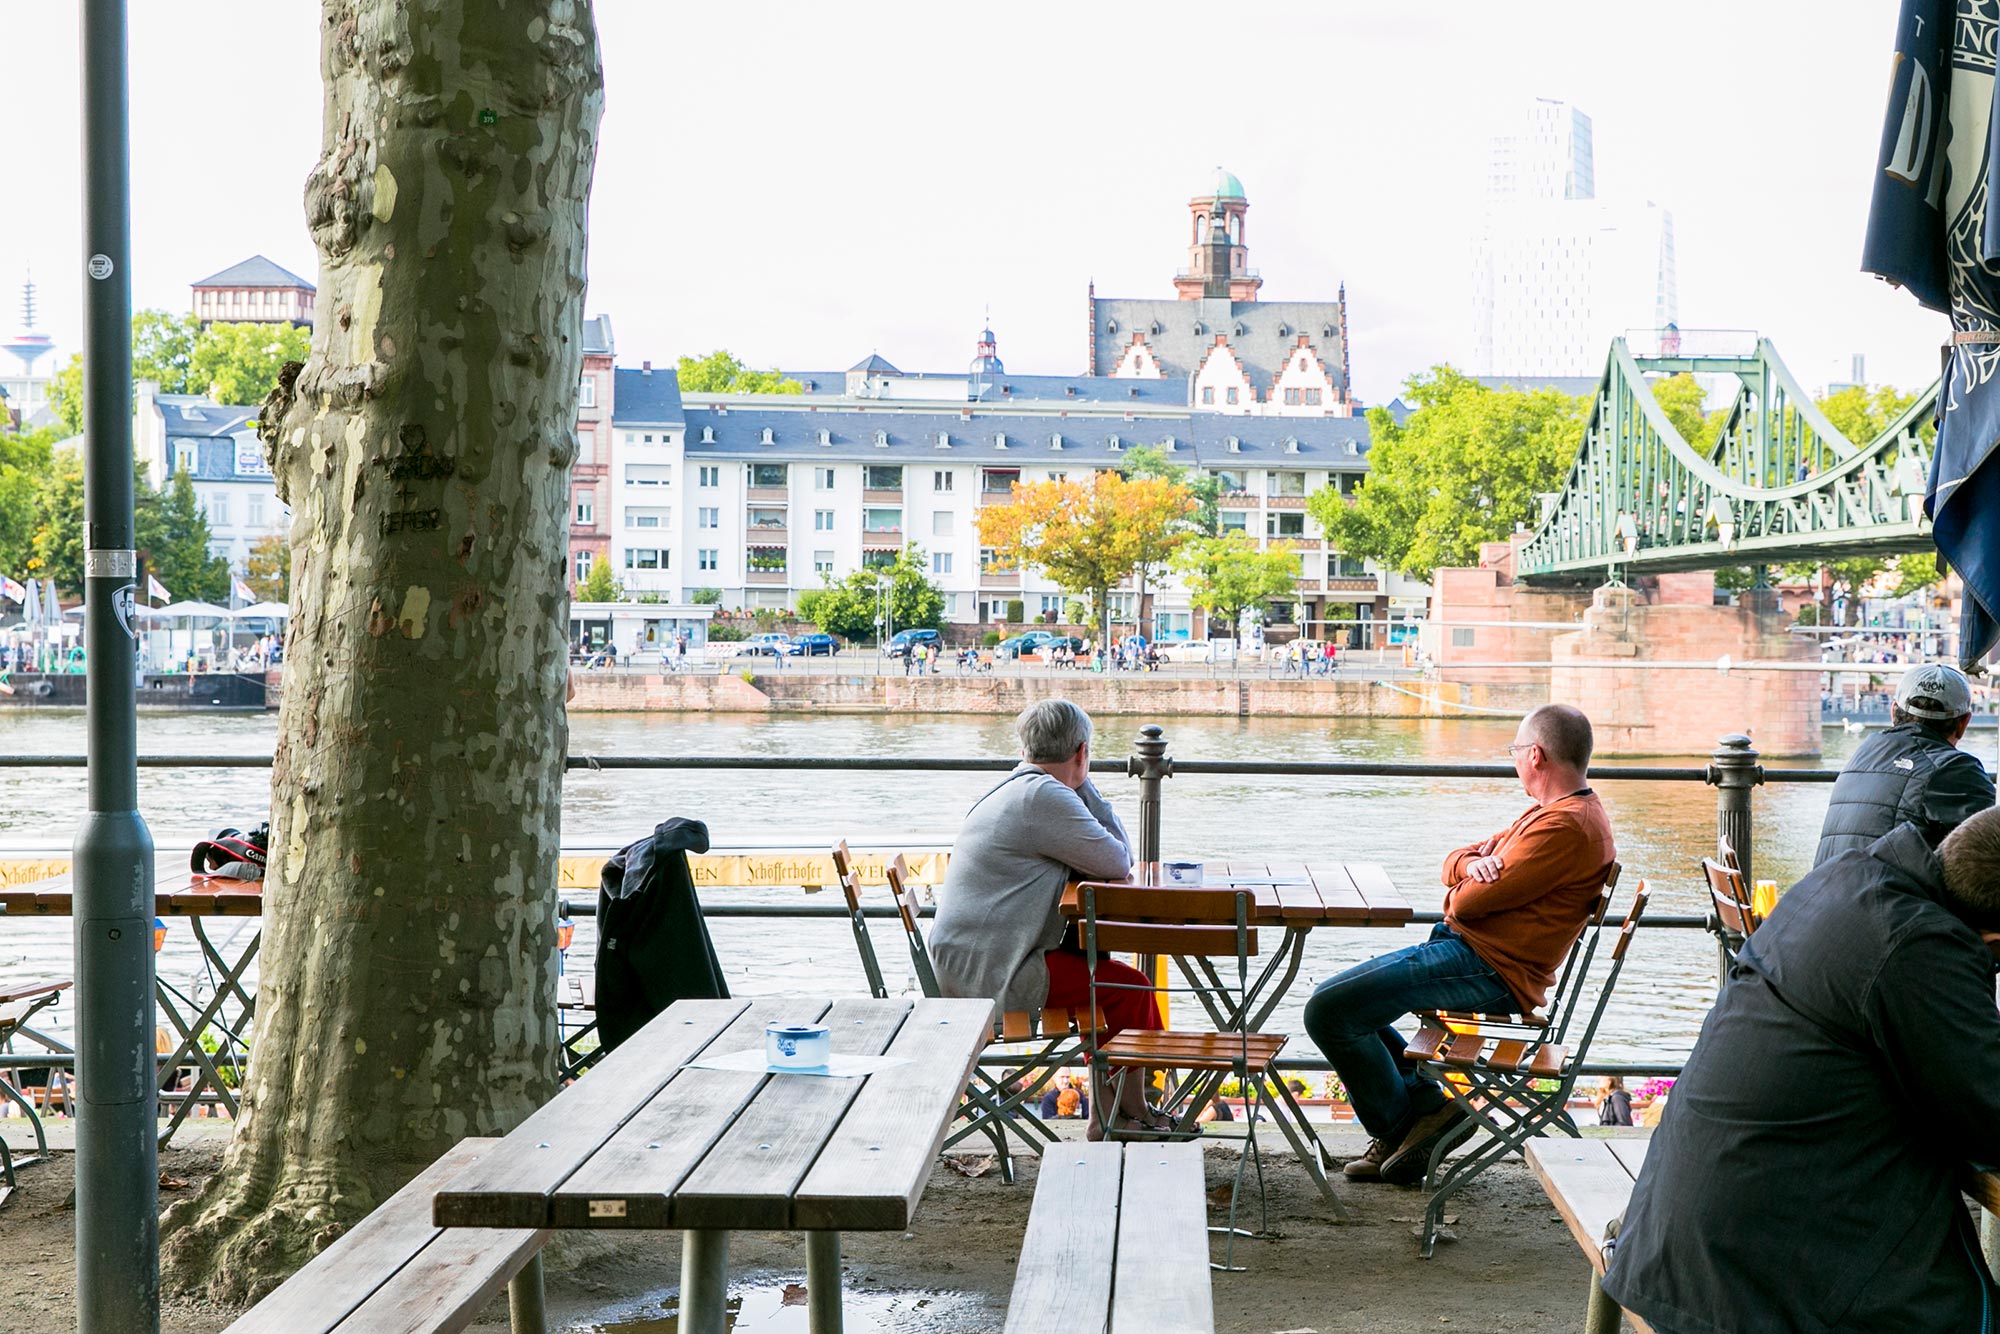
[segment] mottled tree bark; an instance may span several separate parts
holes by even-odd
[[[461,1137],[510,1130],[554,1089],[553,907],[565,722],[567,472],[574,457],[586,228],[603,84],[589,0],[324,0],[324,146],[304,199],[322,263],[311,358],[287,371],[260,418],[280,494],[292,507],[292,610],[272,796],[273,833],[250,1085],[222,1173],[165,1219],[167,1279],[227,1300],[262,1294]]]

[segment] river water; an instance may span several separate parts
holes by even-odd
[[[1502,829],[1526,804],[1517,784],[1500,780],[1179,776],[1166,782],[1162,843],[1169,858],[1363,859],[1382,863],[1416,908],[1438,907],[1440,861],[1449,850]],[[572,772],[565,787],[565,847],[618,848],[675,814],[707,821],[716,848],[821,848],[841,836],[857,846],[948,846],[963,811],[994,780],[986,774],[680,771]],[[570,746],[574,754],[994,757],[1012,754],[1010,719],[955,716],[637,715],[575,715]],[[1250,719],[1180,718],[1165,723],[1172,753],[1184,759],[1504,763],[1512,720]],[[1686,1053],[1715,992],[1713,940],[1702,931],[1660,930],[1640,935],[1593,1054],[1605,1060],[1670,1060]],[[1701,783],[1605,781],[1598,786],[1612,819],[1626,876],[1616,913],[1641,875],[1652,883],[1654,912],[1704,912],[1707,898],[1696,861],[1715,846],[1715,790]],[[739,994],[857,991],[864,980],[844,921],[737,920],[713,923],[717,949]],[[269,808],[267,769],[140,770],[140,806],[160,849],[182,849],[217,825],[255,823]],[[35,769],[0,774],[0,848],[68,848],[84,804],[83,771]],[[1787,886],[1808,868],[1828,794],[1827,784],[1768,784],[1755,792],[1756,872]],[[138,722],[143,753],[269,754],[275,743],[276,715],[146,714]],[[1303,971],[1269,1027],[1298,1034],[1288,1055],[1312,1055],[1297,1013],[1313,982],[1358,960],[1420,939],[1415,929],[1319,931],[1310,938]],[[0,921],[0,976],[69,971],[68,920]],[[0,754],[77,754],[84,748],[80,712],[0,710]],[[161,974],[200,994],[211,987],[185,924],[172,922]],[[892,989],[911,984],[900,928],[880,920],[873,936]],[[1100,759],[1124,754],[1140,720],[1105,719],[1092,749]],[[1128,824],[1136,827],[1136,781],[1112,776],[1099,781]],[[582,919],[566,966],[587,972],[594,943],[589,919]],[[1832,729],[1822,764],[1834,768],[1859,738]],[[798,902],[799,891],[725,891],[733,901]],[[213,934],[222,941],[255,929],[255,920],[215,919]]]

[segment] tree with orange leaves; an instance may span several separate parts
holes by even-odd
[[[1089,595],[1099,623],[1102,644],[1110,640],[1110,590],[1130,576],[1165,562],[1192,533],[1187,520],[1198,501],[1186,486],[1161,477],[1130,478],[1100,470],[1084,481],[1058,480],[1014,485],[1009,502],[980,510],[977,525],[982,545],[993,550],[996,561],[1005,566],[1029,565],[1041,569],[1066,592]]]

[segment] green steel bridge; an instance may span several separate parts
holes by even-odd
[[[1833,427],[1779,359],[1769,340],[1759,339],[1752,355],[1634,355],[1623,339],[1614,340],[1574,463],[1561,493],[1545,498],[1543,520],[1518,555],[1516,576],[1533,583],[1592,582],[1624,575],[1896,554],[1933,549],[1922,507],[1932,455],[1932,422],[1939,386],[1934,383],[1872,442],[1852,443]],[[1711,440],[1685,441],[1652,395],[1647,374],[1734,375],[1739,390]]]

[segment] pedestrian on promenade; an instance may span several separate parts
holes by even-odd
[[[1540,1010],[1562,962],[1588,922],[1616,854],[1608,818],[1586,779],[1593,733],[1585,714],[1568,705],[1549,703],[1523,718],[1508,752],[1532,805],[1505,830],[1448,854],[1443,866],[1444,919],[1425,942],[1353,967],[1321,983],[1305,1006],[1305,1028],[1336,1071],[1371,1141],[1364,1154],[1343,1167],[1348,1178],[1406,1184],[1422,1179],[1433,1149],[1471,1131],[1467,1113],[1403,1056],[1406,1040],[1392,1025],[1413,1011],[1439,1009],[1518,1015]]]
[[[1603,1279],[1604,1292],[1662,1334],[1725,1330],[1977,1330],[1992,1323],[1996,1293],[1960,1190],[1974,1164],[2000,1164],[2000,1011],[1995,1011],[1993,941],[2000,932],[2000,813],[1989,809],[1964,820],[1935,851],[1913,823],[1817,866],[1785,896],[1739,951],[1653,1135]]]
[[[1995,806],[1995,786],[1978,757],[1957,748],[1969,725],[1973,707],[1969,683],[1959,671],[1945,664],[1924,664],[1902,674],[1891,709],[1892,726],[1865,739],[1850,758],[1833,787],[1814,862],[1815,869],[1845,851],[1864,849],[1904,821],[1914,823],[1933,848],[1970,815]]]
[[[1089,778],[1091,720],[1078,705],[1056,697],[1031,705],[1016,719],[1022,762],[972,806],[956,838],[929,943],[940,990],[947,997],[992,998],[1002,1010],[1038,1013],[1045,1008],[1091,1005],[1091,972],[1084,952],[1065,942],[1067,923],[1059,911],[1063,890],[1072,878],[1120,879],[1131,871],[1130,841],[1119,819]],[[1128,964],[1100,957],[1095,980],[1120,989],[1098,991],[1106,1038],[1122,1030],[1162,1028],[1157,1001],[1147,976]],[[1158,1129],[1166,1123],[1146,1104],[1144,1079],[1135,1073],[1119,1078],[1115,1092],[1097,1091],[1117,1106],[1118,1128]],[[1088,1134],[1099,1139],[1105,1128],[1093,1117]]]
[[[1605,1126],[1633,1126],[1632,1101],[1621,1076],[1614,1075],[1607,1078],[1605,1094],[1598,1104],[1599,1124]]]

